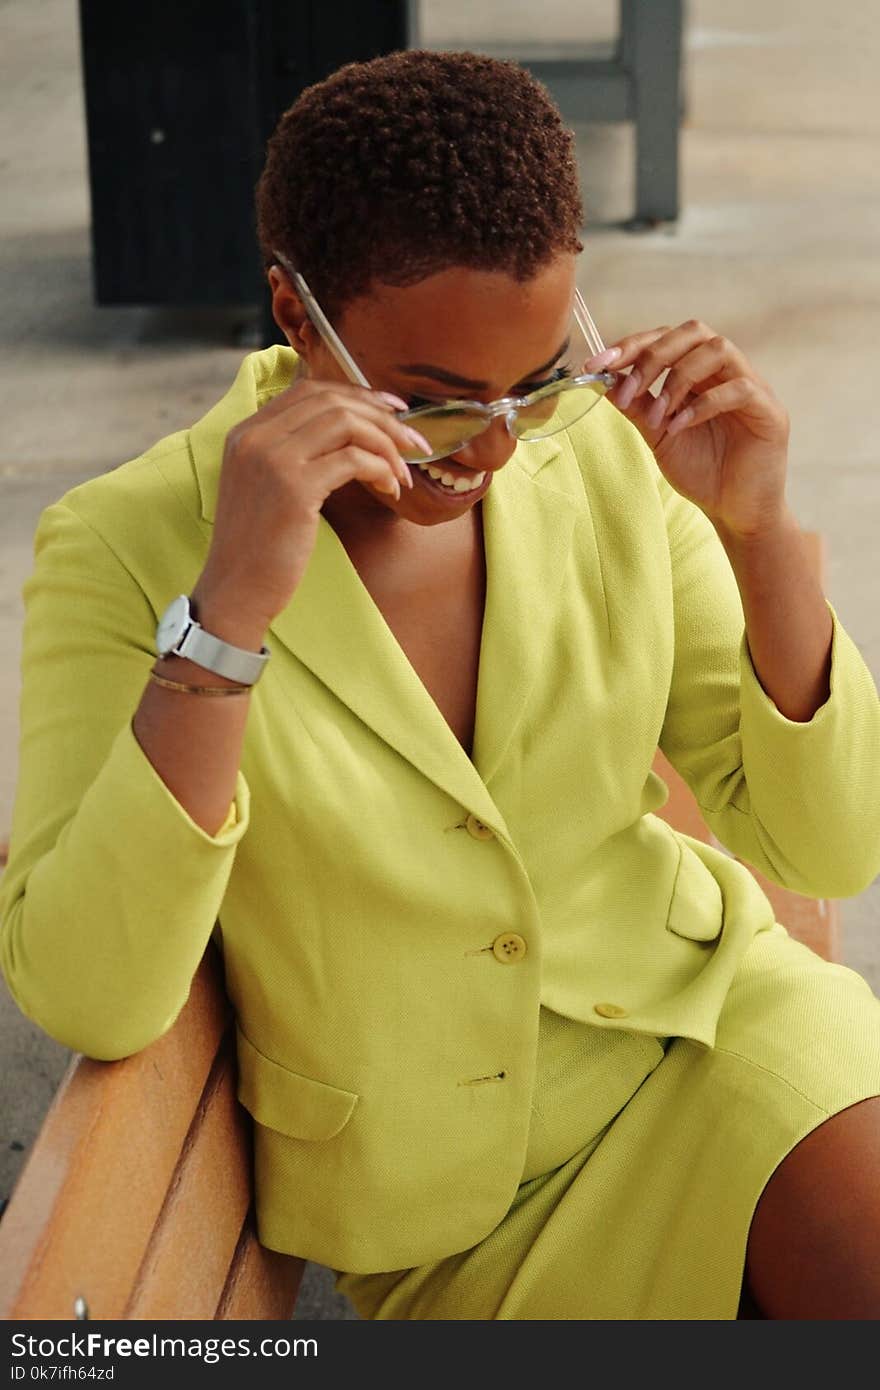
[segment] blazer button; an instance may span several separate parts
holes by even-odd
[[[521,935],[513,932],[508,932],[500,935],[493,942],[492,949],[496,959],[503,963],[512,963],[523,958],[527,952],[527,943]]]
[[[469,814],[466,821],[466,827],[470,835],[476,839],[483,840],[494,838],[494,832],[473,815]]]
[[[611,1018],[622,1018],[628,1016],[628,1011],[624,1008],[613,1003],[605,1003],[604,1002],[594,1004],[594,1011],[602,1017]]]

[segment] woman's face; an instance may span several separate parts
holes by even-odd
[[[451,267],[404,289],[375,284],[367,294],[349,302],[333,326],[374,389],[391,392],[415,406],[460,397],[484,402],[521,393],[549,378],[569,335],[575,280],[575,256],[561,255],[530,279],[520,283],[504,273]],[[420,469],[412,467],[414,486],[396,499],[366,483],[352,482],[334,494],[334,505],[350,508],[353,514],[390,521],[389,514],[424,527],[463,517],[485,494],[495,473],[509,460],[517,443],[499,417],[475,439],[436,465],[456,476],[486,475],[475,491],[441,495]],[[293,345],[307,359],[309,375],[317,379],[345,381],[343,373],[308,323]],[[276,314],[285,323],[285,305],[277,301],[289,281],[273,270]]]

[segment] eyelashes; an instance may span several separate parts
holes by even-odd
[[[538,390],[562,380],[570,379],[572,374],[569,368],[565,367],[558,367],[550,377],[538,382],[528,383],[521,388],[523,394],[528,394]]]
[[[573,374],[568,367],[558,367],[552,375],[540,381],[527,383],[513,390],[510,394],[524,396],[560,381],[570,379]],[[411,394],[407,396],[409,409],[414,409],[432,406],[442,406],[451,398],[441,399],[431,399]]]

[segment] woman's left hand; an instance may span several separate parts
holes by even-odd
[[[614,346],[622,352],[608,367],[615,372],[632,367],[609,392],[607,399],[629,418],[644,437],[670,485],[702,509],[716,527],[735,537],[753,537],[776,529],[787,513],[785,490],[789,420],[785,409],[735,346],[697,320],[672,328],[660,328],[620,338]],[[668,368],[669,373],[656,399],[649,389]],[[584,364],[588,372],[607,359],[610,350]]]

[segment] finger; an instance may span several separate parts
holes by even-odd
[[[730,346],[723,338],[715,337],[687,353],[670,369],[659,392],[648,410],[648,422],[652,428],[658,428],[664,418],[673,416],[682,404],[705,383],[717,384],[721,381],[735,379],[737,366],[728,350]]]
[[[623,370],[632,365],[639,353],[650,344],[671,331],[668,325],[621,338],[601,352],[586,360],[583,367],[588,371],[599,370],[614,363],[615,370]],[[612,360],[611,353],[616,354]]]
[[[602,352],[587,360],[585,366],[592,368],[597,363],[604,365],[612,352],[618,354],[614,359],[615,370],[622,370],[635,364],[637,358],[647,349],[661,340],[668,339],[674,347],[680,344],[682,350],[716,336],[714,330],[700,321],[693,319],[675,327],[668,325],[622,337]]]
[[[330,381],[307,377],[298,379],[260,407],[257,413],[261,419],[272,419],[293,409],[299,409],[305,402],[319,399],[330,394],[341,403],[357,407],[371,408],[382,416],[393,415],[396,411],[408,409],[407,403],[396,395],[372,390],[353,383]]]
[[[719,415],[735,411],[756,423],[767,425],[770,421],[770,413],[760,388],[748,378],[740,377],[711,388],[692,400],[686,407],[667,422],[665,436],[672,436],[705,423]]]
[[[277,454],[283,458],[293,445],[304,459],[311,460],[337,452],[349,446],[356,447],[383,458],[404,486],[413,487],[410,470],[395,445],[391,432],[395,430],[405,437],[410,432],[392,416],[378,421],[359,411],[341,408],[325,397],[322,407],[303,418],[288,415],[269,422],[253,445],[268,454]]]
[[[751,375],[750,367],[742,353],[728,340],[714,333],[706,324],[692,320],[664,333],[657,331],[635,356],[629,376],[616,384],[608,396],[619,409],[624,410],[640,391],[648,390],[669,369],[679,364],[682,359],[702,345],[713,343],[720,362],[719,370],[726,378],[737,374]]]
[[[666,418],[665,408],[665,400],[662,393],[657,398],[649,391],[643,391],[625,409],[626,417],[640,432],[650,447],[655,447],[663,433],[663,422]],[[659,413],[660,424],[654,423]]]
[[[696,391],[704,383],[718,384],[741,377],[763,387],[742,354],[725,338],[716,336],[687,354],[672,366],[663,386],[672,410],[676,410],[690,391]]]
[[[379,491],[399,499],[401,494],[400,482],[395,474],[389,470],[387,463],[368,450],[356,445],[350,445],[324,456],[323,462],[333,490],[342,485],[352,478],[371,484]]]
[[[429,442],[419,431],[415,425],[399,419],[394,401],[406,411],[409,407],[400,398],[390,394],[370,392],[358,387],[353,394],[348,392],[319,392],[303,400],[301,412],[304,422],[325,408],[335,407],[342,411],[351,410],[362,414],[388,431],[405,461],[409,458],[430,456],[433,450]],[[411,476],[407,473],[406,482],[412,487]]]
[[[330,449],[346,441],[361,442],[365,438],[381,444],[382,451],[392,461],[401,480],[407,488],[413,486],[412,477],[403,454],[416,452],[420,455],[432,452],[429,444],[415,428],[400,421],[394,413],[376,407],[366,394],[352,398],[347,394],[325,391],[304,398],[296,412],[289,410],[252,426],[261,430],[260,440],[263,447],[270,447],[273,439],[295,435],[308,452],[319,451],[322,438]],[[359,433],[361,423],[372,431],[367,436]],[[332,418],[334,429],[328,428]]]

